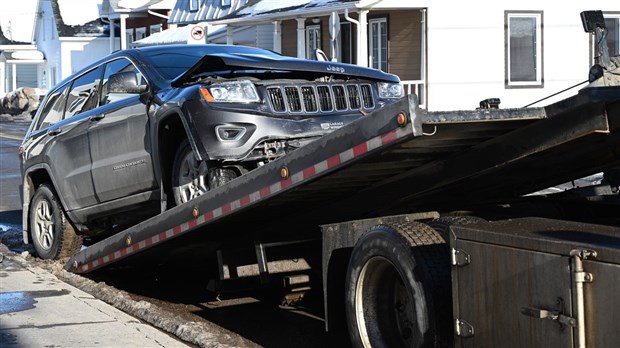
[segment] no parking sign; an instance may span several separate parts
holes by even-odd
[[[206,29],[204,26],[198,25],[192,25],[194,26],[189,26],[189,30],[187,42],[189,44],[202,44],[206,42]]]

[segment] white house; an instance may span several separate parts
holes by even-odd
[[[6,9],[5,7],[0,13],[0,96],[21,87],[36,87],[38,73],[40,66],[44,63],[43,54],[37,50],[32,41],[34,28],[34,22],[38,0],[23,0],[18,8]]]
[[[132,46],[146,46],[162,44],[201,43],[234,44],[272,49],[273,45],[273,28],[271,24],[227,26],[223,25],[211,25],[210,22],[234,13],[248,4],[248,0],[178,0],[171,12],[168,22],[171,28],[134,42]],[[198,37],[191,36],[192,30],[197,27],[203,29],[206,35]]]
[[[34,39],[37,49],[44,54],[45,62],[39,72],[38,81],[40,87],[49,88],[78,70],[110,53],[109,34],[109,25],[101,20],[99,11],[101,6],[101,0],[82,0],[78,1],[64,0],[38,0],[38,15],[36,19]]]
[[[592,37],[584,32],[579,15],[584,10],[599,9],[604,11],[609,33],[607,39],[614,54],[618,54],[618,24],[620,17],[620,4],[603,0],[592,0],[586,5],[579,2],[556,2],[525,0],[511,2],[463,1],[335,0],[262,0],[252,2],[222,18],[209,21],[210,25],[227,25],[232,28],[253,25],[271,25],[274,39],[273,49],[287,55],[311,58],[317,48],[326,52],[329,58],[384,70],[399,75],[409,91],[419,94],[423,106],[431,110],[474,109],[482,99],[500,98],[502,108],[525,106],[587,80],[588,70],[594,59],[594,45]],[[577,87],[535,104],[544,105],[576,93]]]

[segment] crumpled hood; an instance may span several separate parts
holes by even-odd
[[[385,73],[379,70],[353,65],[335,62],[317,61],[296,58],[277,55],[266,55],[250,53],[214,53],[206,55],[184,73],[172,81],[172,86],[178,87],[187,82],[191,81],[193,76],[203,73],[231,70],[246,70],[254,68],[262,70],[290,71],[311,72],[323,74],[330,74],[345,77],[360,77],[374,80],[392,82],[399,82],[400,80],[396,75]]]

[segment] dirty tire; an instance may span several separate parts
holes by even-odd
[[[442,216],[427,223],[430,226],[438,232],[442,237],[445,241],[449,243],[450,237],[450,227],[453,225],[465,225],[479,223],[488,221],[484,219],[476,216],[452,215],[448,215],[446,216]]]
[[[36,252],[40,258],[56,260],[72,256],[80,249],[83,241],[83,237],[76,234],[75,230],[69,222],[53,188],[46,183],[38,187],[32,199],[29,210],[29,218],[30,232]]]
[[[172,171],[172,190],[175,206],[185,203],[205,193],[209,190],[208,181],[207,168],[196,159],[188,140],[186,138],[179,146],[174,159]]]
[[[345,301],[348,330],[354,347],[441,347],[450,345],[452,321],[450,290],[450,269],[448,248],[443,239],[435,230],[420,222],[389,225],[380,225],[372,228],[357,241],[352,253],[346,279],[346,287]]]

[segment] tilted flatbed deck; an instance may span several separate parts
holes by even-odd
[[[147,251],[156,252],[169,241],[176,240],[186,253],[204,250],[204,243],[197,242],[216,234],[235,238],[236,234],[264,236],[275,233],[285,237],[316,230],[320,224],[377,216],[394,211],[428,210],[450,205],[454,200],[475,202],[515,197],[620,165],[620,87],[586,88],[577,96],[544,108],[512,109],[489,109],[470,111],[428,112],[418,109],[415,97],[401,100],[321,138],[283,157],[204,194],[195,200],[169,210],[92,245],[73,256],[66,264],[65,269],[78,273],[87,273]],[[399,115],[406,115],[407,123],[399,126]]]

